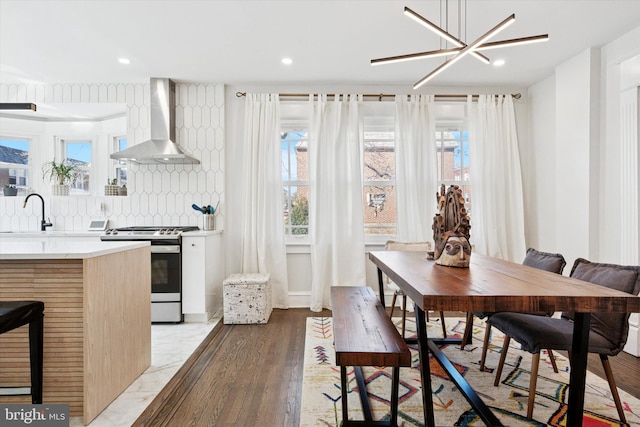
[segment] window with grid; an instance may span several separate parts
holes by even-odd
[[[283,204],[283,215],[285,226],[285,234],[289,236],[306,236],[309,232],[309,172],[308,149],[308,131],[305,125],[289,123],[283,123],[281,132],[282,174],[283,192],[282,196]]]
[[[467,212],[471,213],[471,184],[469,170],[469,145],[468,132],[464,123],[460,123],[444,124],[443,123],[437,124],[436,137],[437,156],[438,166],[438,186],[444,184],[447,188],[451,185],[458,185],[462,189],[465,200],[465,205]]]
[[[76,166],[78,172],[75,178],[70,185],[70,191],[75,194],[89,194],[91,187],[92,153],[92,140],[72,140],[60,139],[63,156],[66,160],[68,164]]]
[[[10,138],[0,137],[0,187],[9,186],[13,186],[17,188],[20,193],[26,193],[26,189],[29,187],[30,155],[30,140],[22,138]]]
[[[364,116],[364,144],[363,183],[364,205],[364,227],[366,235],[396,235],[396,192],[395,179],[396,175],[395,162],[395,133],[393,116]]]

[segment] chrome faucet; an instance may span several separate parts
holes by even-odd
[[[31,193],[26,197],[24,201],[23,208],[26,208],[27,202],[31,196],[36,196],[41,199],[42,210],[41,231],[46,231],[46,227],[50,227],[54,224],[45,221],[45,204],[43,199],[42,196],[37,193]]]

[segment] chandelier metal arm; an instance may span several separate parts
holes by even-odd
[[[441,49],[440,50],[420,52],[416,53],[380,58],[371,60],[371,65],[380,65],[399,62],[421,59],[433,57],[443,56],[455,54],[462,50],[463,49],[459,47],[455,48]]]
[[[513,39],[510,39],[493,42],[485,43],[477,47],[476,50],[488,50],[497,48],[514,46],[533,43],[548,41],[549,39],[549,34],[543,34],[541,35],[531,36]]]
[[[420,80],[414,84],[413,88],[417,89],[431,79],[444,70],[452,65],[466,55],[472,52],[480,45],[515,21],[515,14],[514,13],[495,26],[470,44],[465,47],[453,57],[446,61]]]
[[[446,31],[414,11],[408,7],[405,6],[404,10],[404,14],[425,27],[456,46],[457,47],[463,48],[467,46],[465,43]],[[475,51],[471,53],[471,54],[483,63],[488,64],[490,63],[490,59],[487,57]]]
[[[442,56],[453,55],[430,73],[414,84],[413,88],[417,89],[431,79],[444,70],[452,65],[466,55],[472,55],[483,62],[490,63],[490,59],[479,53],[479,51],[538,42],[546,41],[550,38],[547,34],[504,40],[486,43],[485,42],[510,24],[515,21],[515,15],[514,13],[470,44],[466,44],[462,41],[409,8],[404,6],[404,14],[457,47],[408,54],[375,59],[371,60],[371,65],[378,65]],[[447,23],[448,21],[448,8],[447,10]]]
[[[443,56],[459,53],[463,49],[460,47],[456,48],[452,48],[421,52],[395,56],[380,58],[371,60],[371,65],[381,65],[407,61]],[[548,41],[549,37],[547,33],[543,35],[539,35],[513,39],[507,39],[499,41],[486,43],[482,44],[475,49],[476,51],[483,50],[487,50],[499,48],[539,42]]]

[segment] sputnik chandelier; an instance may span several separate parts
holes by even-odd
[[[470,55],[486,64],[490,64],[490,59],[482,54],[481,51],[510,46],[547,41],[550,37],[546,34],[491,42],[487,41],[515,21],[515,14],[511,15],[469,44],[464,42],[409,8],[404,7],[404,14],[433,32],[448,42],[454,45],[454,47],[376,59],[371,60],[371,65],[379,65],[443,56],[453,55],[413,85],[413,89],[417,89],[465,56]],[[462,10],[458,8],[459,16]]]

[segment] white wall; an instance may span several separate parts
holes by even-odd
[[[593,90],[592,85],[597,84],[596,68],[593,64],[599,53],[593,49],[589,49],[557,67],[555,75],[556,91],[556,172],[557,184],[555,215],[556,220],[557,248],[569,261],[579,257],[592,258],[597,257],[598,242],[591,239],[591,231],[598,226],[597,217],[591,209],[593,199],[597,199],[598,192],[596,163],[592,163],[593,157],[597,160],[598,152],[593,150],[592,146],[597,145],[599,136],[592,127],[597,127],[598,116],[594,111],[593,104],[598,102],[599,91]]]
[[[34,178],[29,185],[46,197],[46,215],[51,218],[54,230],[85,231],[90,219],[101,216],[100,205],[104,206],[111,226],[150,225],[201,225],[202,216],[191,208],[191,203],[215,205],[220,200],[220,213],[217,219],[217,228],[224,228],[225,213],[224,200],[224,86],[219,84],[199,84],[177,83],[176,114],[177,142],[201,161],[201,165],[128,165],[129,184],[127,197],[107,197],[100,194],[99,187],[92,196],[51,197],[48,183],[41,182],[39,172],[43,163],[52,159],[51,136],[60,131],[59,125],[33,123],[30,133],[35,136]],[[124,83],[108,84],[88,83],[84,84],[0,84],[0,102],[71,103],[122,103],[127,108],[127,137],[131,145],[150,138],[149,113],[149,85]],[[0,197],[0,230],[28,231],[38,229],[41,212],[40,204],[30,202],[26,209],[22,209],[23,197]],[[96,153],[110,163],[106,148],[100,145]],[[0,135],[6,130],[0,121]],[[106,175],[104,170],[98,173],[103,179]]]
[[[531,217],[527,220],[527,240],[529,245],[538,246],[543,250],[562,252],[568,261],[567,276],[576,257],[584,257],[593,261],[636,265],[640,264],[640,255],[627,249],[637,247],[640,239],[640,223],[630,227],[624,224],[624,218],[638,218],[638,167],[640,163],[638,137],[626,141],[622,133],[621,94],[634,86],[640,86],[640,69],[633,66],[640,52],[640,27],[598,49],[590,49],[577,55],[557,67],[555,75],[529,88],[531,120],[531,145],[528,152],[534,154],[535,160],[527,162],[523,172],[526,191],[535,190],[536,194],[526,195]],[[630,320],[631,330],[626,350],[635,355],[640,355],[640,317],[633,313]],[[629,148],[635,149],[635,159],[628,159]],[[622,143],[635,144],[635,147],[621,147]],[[633,194],[622,193],[626,189]]]
[[[601,112],[605,126],[602,130],[604,143],[600,152],[603,160],[602,181],[602,220],[600,225],[601,235],[605,236],[601,241],[603,261],[640,265],[639,241],[640,241],[639,203],[640,176],[640,126],[638,91],[640,87],[640,27],[630,32],[602,48],[602,60],[603,88]],[[630,319],[630,332],[625,351],[640,357],[640,315],[634,312]],[[633,117],[625,117],[621,105],[630,106],[621,100],[628,100],[628,93],[635,90],[636,96]],[[634,127],[636,135],[631,135]]]
[[[602,160],[602,202],[601,207],[603,220],[600,225],[600,233],[603,237],[601,244],[603,261],[617,262],[622,259],[629,263],[640,264],[640,255],[636,254],[632,259],[628,259],[626,253],[622,253],[622,246],[619,239],[638,238],[638,234],[631,236],[620,227],[621,221],[619,214],[612,211],[612,206],[619,210],[622,198],[629,196],[621,192],[622,187],[621,182],[625,177],[621,176],[621,163],[622,159],[621,142],[621,127],[620,96],[621,92],[630,88],[634,79],[633,75],[629,74],[624,81],[621,81],[621,64],[625,61],[640,54],[640,26],[625,35],[603,47],[602,54],[603,94],[602,92],[601,116],[604,126],[602,130],[603,145],[600,153]],[[640,85],[640,71],[635,69],[635,83],[636,87]]]
[[[524,193],[525,201],[525,236],[528,246],[547,252],[556,250],[556,227],[555,202],[558,189],[556,185],[556,155],[555,151],[556,141],[555,76],[551,76],[528,89],[530,134],[529,142],[521,149]]]

